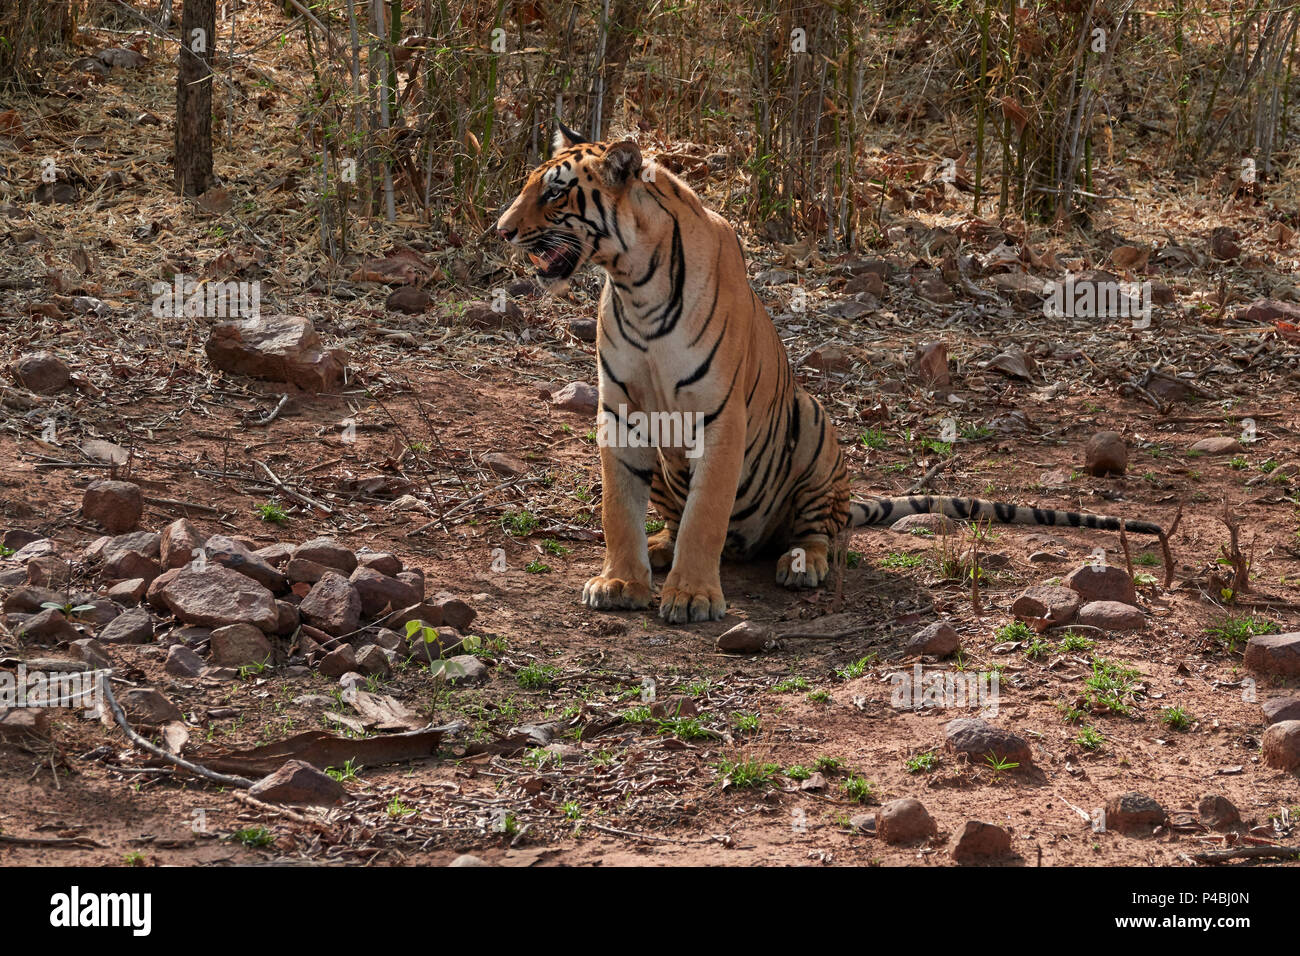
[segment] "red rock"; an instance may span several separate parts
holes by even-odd
[[[409,584],[369,568],[359,567],[351,574],[350,580],[361,600],[361,613],[368,618],[378,616],[386,611],[408,607],[419,602],[423,594]]]
[[[100,480],[89,485],[83,495],[82,516],[97,523],[109,532],[118,533],[129,531],[137,525],[143,512],[143,501],[140,488],[133,483],[110,480]]]
[[[1080,595],[1068,587],[1049,585],[1037,585],[1025,589],[1014,601],[1011,610],[1013,615],[1019,618],[1035,620],[1047,619],[1053,624],[1063,624],[1072,619],[1080,605]]]
[[[210,659],[212,664],[218,666],[238,666],[268,662],[272,654],[272,647],[262,631],[254,625],[239,623],[213,629],[210,640]]]
[[[357,590],[347,578],[335,571],[330,571],[317,582],[299,606],[300,615],[304,621],[332,635],[337,636],[355,631],[360,623],[362,600]]]
[[[1078,593],[1083,603],[1095,601],[1116,601],[1127,604],[1136,604],[1136,591],[1132,580],[1124,569],[1115,566],[1086,564],[1069,573],[1062,582],[1064,586]]]
[[[1085,467],[1093,476],[1121,475],[1125,473],[1128,463],[1128,450],[1125,441],[1117,431],[1102,431],[1093,435],[1085,445]]]
[[[338,781],[306,762],[299,760],[289,760],[275,772],[256,782],[248,791],[250,795],[265,802],[320,806],[332,806],[343,802],[347,797],[346,791]]]
[[[186,567],[160,576],[155,583],[174,573],[174,577],[160,591],[161,599],[177,618],[184,623],[215,627],[238,623],[251,623],[267,633],[275,629],[279,615],[272,593],[259,583],[244,575],[216,564],[210,564],[202,571]]]
[[[160,554],[162,567],[166,569],[181,568],[194,560],[194,552],[202,547],[204,540],[198,531],[187,519],[182,518],[174,521],[163,530],[160,540]]]
[[[353,552],[339,544],[333,538],[318,538],[303,543],[294,549],[294,558],[307,560],[326,567],[335,569],[346,575],[351,574],[357,565],[357,559]]]
[[[876,815],[876,823],[877,835],[888,844],[910,843],[936,835],[937,829],[935,822],[921,802],[913,798],[904,798],[891,801],[883,805]]]
[[[1300,676],[1300,631],[1283,634],[1260,635],[1250,638],[1245,648],[1244,663],[1251,669],[1279,676],[1290,677]]]
[[[976,820],[968,820],[954,838],[950,851],[951,858],[960,863],[970,863],[987,861],[1008,856],[1011,852],[1011,836],[1007,830],[992,824]]]
[[[931,387],[944,387],[951,384],[946,346],[942,343],[929,343],[918,348],[915,360],[918,374],[922,382]]]
[[[1155,828],[1164,824],[1167,819],[1167,814],[1157,801],[1141,792],[1131,791],[1112,798],[1106,803],[1106,827],[1117,832],[1136,835],[1149,835]]]
[[[71,375],[69,368],[62,360],[47,352],[23,354],[13,366],[14,377],[19,384],[32,391],[42,394],[52,394],[70,385]]]
[[[1300,720],[1288,720],[1272,724],[1266,729],[1263,737],[1262,758],[1266,766],[1285,771],[1292,771],[1300,769]]]
[[[213,366],[221,371],[274,381],[291,383],[309,392],[332,391],[341,385],[347,356],[343,350],[323,350],[320,337],[309,319],[291,316],[272,316],[216,324],[204,349]]]

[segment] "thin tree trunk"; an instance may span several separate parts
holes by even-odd
[[[182,19],[182,43],[178,75],[176,124],[174,144],[174,165],[176,189],[180,195],[197,196],[205,192],[214,184],[211,123],[213,76],[211,62],[216,41],[215,0],[185,0]]]

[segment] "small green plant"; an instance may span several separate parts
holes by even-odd
[[[807,701],[813,703],[820,703],[824,704],[832,702],[832,696],[828,691],[822,690],[817,690],[810,693],[805,697]]]
[[[645,528],[647,535],[652,535],[657,533],[665,528],[665,522],[661,519],[648,519],[645,524]]]
[[[1024,655],[1033,660],[1041,659],[1051,653],[1051,647],[1050,643],[1044,641],[1036,635],[1031,642],[1023,648]]]
[[[540,524],[540,520],[527,509],[517,511],[510,511],[504,514],[501,519],[501,526],[506,533],[514,537],[525,537],[533,533]]]
[[[632,724],[637,724],[649,722],[652,716],[652,709],[648,706],[636,706],[624,712],[620,718],[623,723]]]
[[[886,435],[881,429],[869,429],[860,433],[859,442],[863,447],[874,450],[881,450],[888,446],[888,440]]]
[[[78,617],[82,614],[95,610],[95,605],[91,604],[83,604],[75,605],[70,601],[64,602],[48,601],[41,604],[41,608],[57,610],[70,620]]]
[[[806,766],[797,764],[790,767],[785,770],[784,775],[791,780],[802,781],[810,778],[813,771]]]
[[[349,758],[345,762],[342,768],[327,767],[325,773],[340,783],[344,783],[357,780],[357,771],[362,768],[356,763],[353,758]]]
[[[1179,706],[1172,706],[1162,709],[1160,718],[1161,722],[1174,731],[1185,731],[1192,725],[1193,719],[1185,709]]]
[[[860,552],[850,550],[845,553],[845,566],[849,569],[854,569],[860,566],[863,556]]]
[[[1141,552],[1134,559],[1134,563],[1143,566],[1150,567],[1157,566],[1162,562],[1158,555],[1148,552]]]
[[[1029,641],[1035,638],[1034,632],[1023,622],[1017,621],[998,628],[995,635],[999,643]]]
[[[845,680],[850,680],[862,677],[877,658],[877,653],[872,653],[836,670],[836,675]]]
[[[794,677],[785,679],[772,687],[773,692],[782,694],[796,692],[804,692],[809,690],[811,685],[804,677]]]
[[[1140,672],[1095,656],[1092,662],[1093,674],[1085,680],[1090,702],[1126,716],[1131,714],[1135,683],[1141,676]]]
[[[230,839],[240,843],[251,849],[264,848],[274,843],[274,836],[267,828],[259,826],[242,829],[235,831],[230,835]]]
[[[257,506],[255,510],[257,514],[262,521],[281,525],[285,524],[289,521],[289,517],[280,505],[272,502],[266,502]]]
[[[926,564],[927,560],[924,556],[908,554],[899,552],[892,552],[879,560],[879,567],[886,569],[908,569],[920,567]]]
[[[392,819],[398,819],[415,814],[417,810],[406,805],[398,796],[394,796],[390,801],[387,808],[387,815]]]
[[[931,771],[938,765],[939,761],[937,754],[933,751],[929,751],[910,757],[905,764],[905,768],[907,772],[912,774]]]
[[[1077,724],[1086,717],[1086,713],[1082,710],[1066,704],[1062,703],[1057,705],[1065,722],[1071,724]]]
[[[733,712],[731,718],[733,725],[738,732],[747,733],[757,732],[761,727],[761,719],[759,715],[755,713],[739,712]]]
[[[132,851],[124,854],[124,864],[129,867],[140,867],[145,865],[145,858],[143,854],[137,851]]]
[[[516,675],[517,682],[523,689],[536,690],[550,686],[560,675],[560,670],[556,666],[533,662],[519,669]]]
[[[724,782],[728,780],[731,786],[740,789],[767,787],[780,769],[777,764],[760,762],[752,759],[733,761],[724,758],[713,765]]]
[[[556,556],[562,557],[572,553],[572,548],[562,545],[553,539],[545,539],[541,545],[544,552]]]
[[[1244,644],[1254,636],[1277,633],[1279,629],[1278,625],[1270,621],[1258,619],[1251,616],[1230,616],[1222,622],[1207,629],[1206,633],[1231,653],[1235,653],[1238,649],[1239,644]]]
[[[1006,758],[993,753],[990,753],[986,755],[986,761],[994,771],[996,775],[1019,767],[1019,763],[1007,760]]]
[[[1095,640],[1077,632],[1071,631],[1065,634],[1059,644],[1058,649],[1066,653],[1091,651],[1096,645]]]
[[[581,806],[577,801],[570,801],[563,804],[561,809],[567,819],[573,821],[579,821],[583,817]]]
[[[841,787],[848,798],[859,803],[867,803],[872,801],[875,797],[874,785],[863,778],[856,775],[850,775],[842,782]]]
[[[534,559],[527,564],[524,568],[525,572],[532,574],[547,573],[551,571],[551,567],[543,562],[539,559]]]
[[[1228,465],[1231,468],[1235,470],[1241,470],[1245,469],[1249,466],[1246,458],[1242,456],[1237,456],[1229,460]]]
[[[1098,751],[1102,748],[1105,739],[1103,734],[1092,727],[1084,727],[1075,739],[1075,743],[1083,749],[1094,752]]]
[[[823,773],[835,773],[842,769],[844,765],[842,759],[823,755],[816,758],[814,762],[814,769]]]
[[[0,544],[0,559],[7,558],[17,553],[15,549]]]

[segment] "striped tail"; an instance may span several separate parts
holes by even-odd
[[[1163,529],[1155,523],[1068,511],[1019,506],[1013,504],[979,499],[947,496],[911,496],[895,498],[871,498],[850,503],[850,527],[891,524],[900,518],[916,514],[941,513],[951,518],[978,522],[985,520],[1008,524],[1059,526],[1117,531],[1122,527],[1127,532],[1165,537]]]

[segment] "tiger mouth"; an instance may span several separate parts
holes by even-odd
[[[572,274],[578,266],[581,258],[581,250],[577,243],[570,239],[560,239],[555,244],[549,243],[538,253],[529,251],[528,257],[537,270],[539,277],[545,280],[557,280],[566,278]]]

